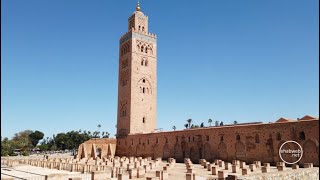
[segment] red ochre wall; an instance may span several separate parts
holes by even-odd
[[[102,158],[106,158],[109,156],[114,156],[116,151],[116,139],[106,138],[93,138],[79,145],[78,152],[76,157],[79,159],[84,159],[82,158],[91,159],[89,158],[96,159],[98,156],[101,160]]]
[[[220,159],[230,161],[235,159],[245,161],[248,163],[258,160],[264,162],[274,163],[280,161],[278,148],[286,141],[293,140],[299,143],[303,148],[304,153],[302,158],[298,164],[309,163],[314,163],[315,166],[319,166],[319,119],[315,120],[304,120],[284,122],[254,124],[214,127],[210,127],[177,131],[139,134],[130,135],[117,139],[116,154],[118,156],[159,157],[166,159],[171,157],[176,158],[178,162],[182,162],[184,158],[190,158],[195,163],[202,158],[211,161],[215,159]],[[301,138],[303,133],[305,138]]]

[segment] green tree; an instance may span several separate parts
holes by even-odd
[[[238,121],[235,120],[233,123],[234,124],[238,124]]]
[[[100,132],[101,124],[99,124],[97,125],[99,134],[100,134]],[[100,136],[99,135],[99,137],[100,137]]]
[[[215,122],[215,126],[219,126],[219,121],[216,120]]]
[[[36,146],[39,142],[42,138],[43,140],[44,135],[43,133],[39,131],[34,131],[36,132],[33,132],[30,134],[29,135],[30,140],[34,148],[35,146],[36,148]]]
[[[204,123],[202,122],[200,125],[200,127],[204,127]]]
[[[220,124],[220,126],[223,126],[223,121],[221,121]]]
[[[11,144],[10,143],[9,139],[6,137],[2,140],[2,136],[1,138],[1,156],[7,156],[11,154],[13,154],[13,148]]]
[[[21,152],[26,151],[28,151],[35,146],[32,145],[29,135],[34,131],[29,130],[25,130],[18,133],[15,133],[15,134],[11,141],[12,143],[13,148],[22,150],[21,151]]]
[[[183,125],[186,127],[187,130],[189,125],[188,124]]]
[[[212,119],[208,119],[208,122],[211,127],[211,125],[212,121],[213,123]]]
[[[110,134],[111,133],[106,132],[105,133],[102,137],[103,138],[109,138]]]
[[[192,119],[191,118],[187,120],[189,128],[191,127]]]
[[[67,146],[70,145],[69,142],[70,144],[68,136],[64,133],[58,133],[54,140],[55,142],[56,147],[61,150],[64,150],[68,148]]]
[[[171,128],[175,131],[176,130],[176,126],[174,126]]]

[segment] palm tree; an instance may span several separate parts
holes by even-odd
[[[215,122],[215,126],[219,126],[219,121],[216,120]]]
[[[200,127],[204,127],[204,123],[202,122],[200,125]]]
[[[189,128],[191,127],[192,119],[189,119],[187,120]]]
[[[236,120],[232,123],[234,124],[238,124],[238,122]]]
[[[213,123],[212,119],[208,119],[208,122],[211,127],[211,125],[212,121]]]
[[[186,129],[188,128],[188,124],[183,125],[187,128]]]
[[[220,124],[220,126],[223,126],[223,121],[221,121]]]
[[[176,126],[174,126],[171,128],[175,131],[176,130]]]

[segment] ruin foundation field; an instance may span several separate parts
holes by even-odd
[[[293,179],[319,179],[319,167],[313,167],[313,163],[305,163],[303,166],[295,165],[286,166],[283,162],[278,162],[276,166],[272,166],[268,163],[262,163],[259,161],[255,161],[251,164],[247,164],[243,161],[235,160],[231,162],[227,162],[217,159],[209,163],[205,159],[201,159],[197,164],[191,162],[190,158],[185,158],[183,163],[177,163],[173,157],[167,160],[157,159],[137,157],[112,157],[100,159],[75,159],[72,157],[38,156],[40,157],[1,157],[1,180],[27,179],[34,180],[124,180],[132,179],[143,180],[186,180],[241,179],[251,180],[256,179],[284,179],[288,180]]]

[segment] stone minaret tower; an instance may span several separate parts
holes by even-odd
[[[156,95],[157,79],[156,74],[157,58],[156,35],[148,32],[148,17],[141,12],[139,2],[138,3],[135,12],[128,18],[128,32],[123,35],[120,39],[119,64],[118,95],[117,133],[117,137],[121,137],[130,134],[155,131],[156,125]]]

